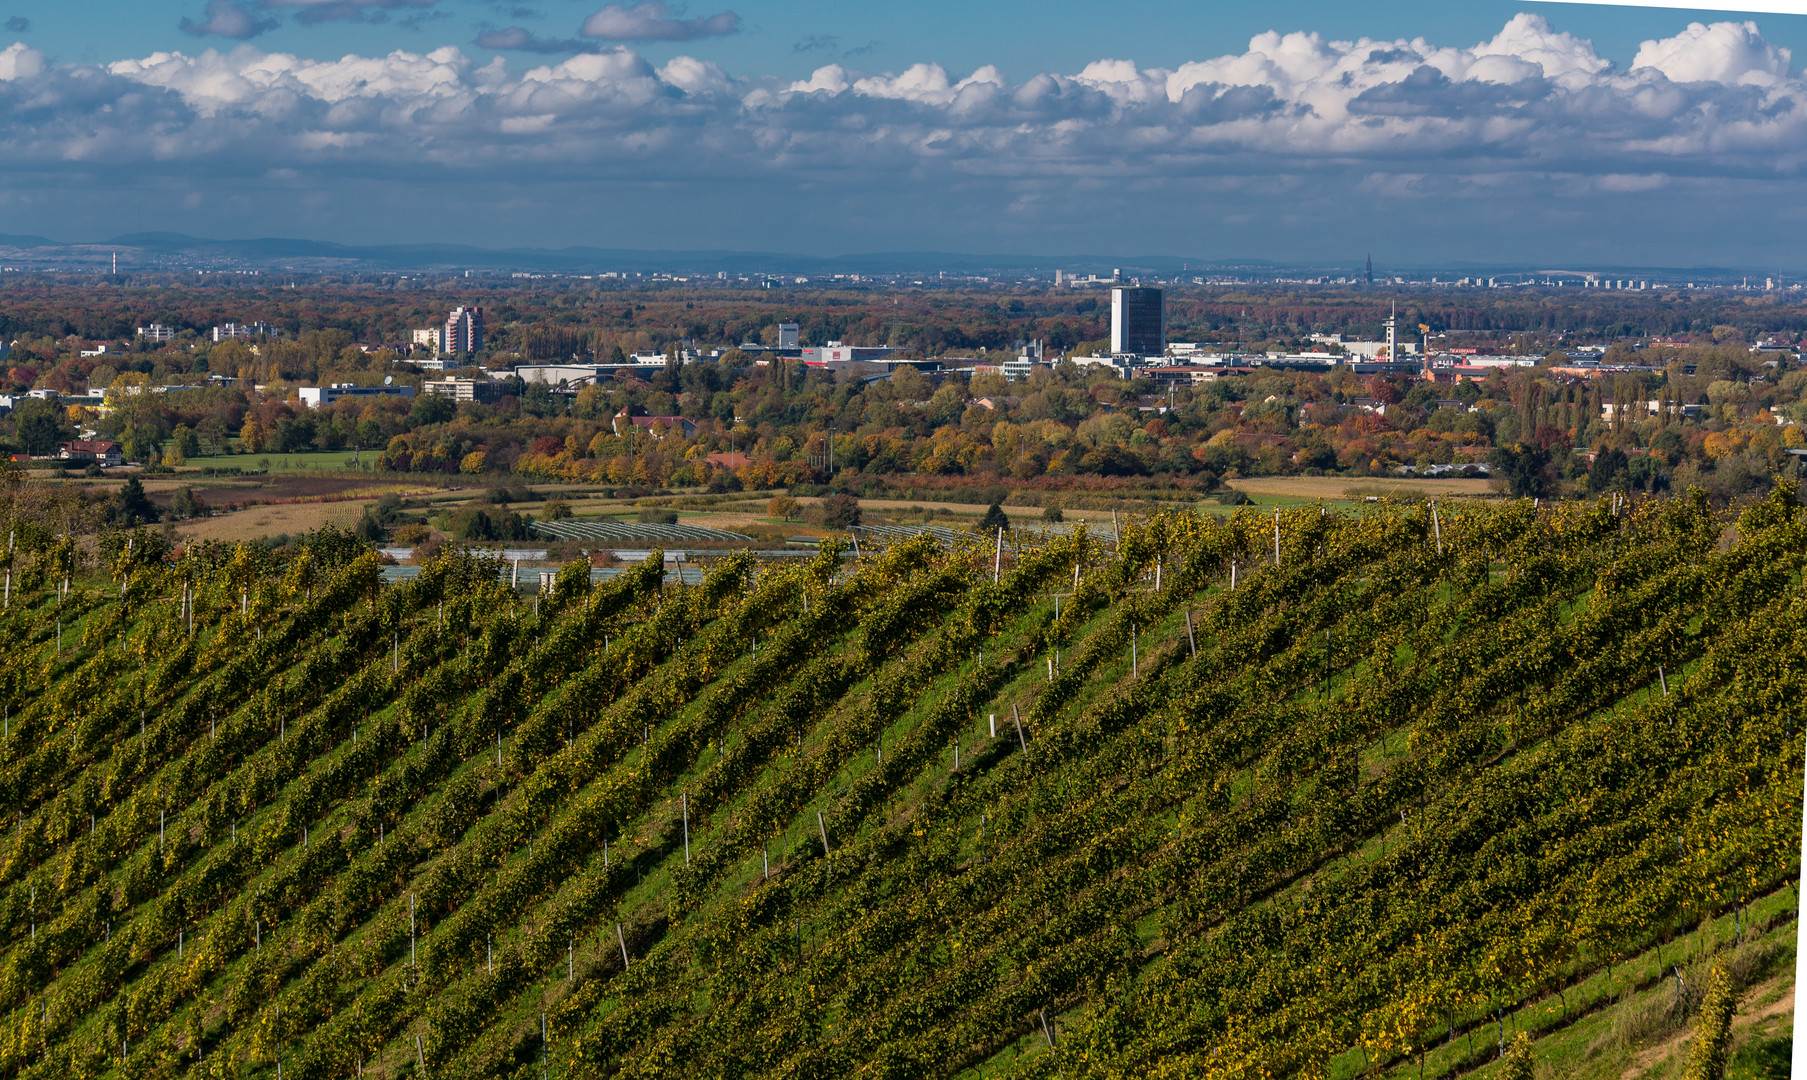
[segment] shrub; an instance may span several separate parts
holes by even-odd
[[[658,524],[677,524],[678,518],[676,511],[665,509],[644,509],[639,512],[636,518],[639,523]]]
[[[823,518],[823,526],[833,529],[848,529],[858,526],[863,518],[859,501],[852,495],[840,493],[830,496],[822,502]]]
[[[1531,1040],[1527,1034],[1520,1032],[1505,1053],[1498,1075],[1501,1080],[1533,1080],[1535,1073],[1535,1058],[1532,1051]]]
[[[170,506],[170,515],[177,519],[187,519],[204,515],[207,508],[205,502],[198,496],[194,494],[191,488],[185,486],[177,489],[173,494]]]
[[[1736,999],[1731,980],[1723,966],[1716,965],[1712,971],[1698,1017],[1687,1069],[1684,1075],[1685,1080],[1722,1080],[1725,1074],[1731,1031],[1731,1020],[1736,1007]]]

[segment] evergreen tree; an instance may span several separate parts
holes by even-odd
[[[155,523],[159,518],[158,508],[148,500],[141,483],[136,476],[131,476],[124,482],[109,508],[108,517],[111,522],[128,527],[146,523]]]
[[[994,534],[1000,529],[1009,529],[1010,525],[1009,519],[998,503],[993,503],[975,527],[978,531],[989,534]]]

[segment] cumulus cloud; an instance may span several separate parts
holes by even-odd
[[[741,20],[739,15],[731,11],[693,19],[672,18],[666,4],[653,0],[630,6],[620,4],[609,4],[588,17],[583,24],[581,32],[584,37],[614,41],[683,41],[732,34],[738,31]]]
[[[252,48],[159,53],[100,66],[53,64],[22,44],[0,53],[0,152],[10,164],[0,197],[38,173],[105,161],[107,175],[232,175],[252,167],[291,186],[410,185],[427,163],[436,189],[517,181],[525,169],[541,187],[727,176],[812,195],[797,211],[817,220],[874,221],[921,197],[917,218],[992,233],[1020,226],[1026,236],[1101,219],[1099,207],[1121,199],[1122,214],[1186,213],[1202,230],[1273,219],[1277,199],[1293,221],[1375,220],[1350,200],[1397,201],[1425,214],[1465,206],[1471,224],[1515,198],[1526,213],[1545,213],[1551,200],[1690,199],[1707,206],[1712,189],[1797,203],[1807,149],[1807,82],[1750,23],[1692,25],[1673,37],[1644,43],[1633,65],[1618,67],[1537,16],[1518,15],[1489,40],[1461,47],[1415,38],[1334,40],[1307,33],[1256,35],[1243,50],[1163,69],[1116,57],[1012,80],[990,65],[966,73],[925,62],[890,71],[865,71],[844,57],[797,81],[734,76],[708,61],[681,55],[656,66],[630,47],[545,41],[515,26],[479,38],[484,48],[549,54],[529,65],[476,61],[457,48],[316,60]],[[692,28],[721,18],[674,20],[663,6],[644,4],[597,13]],[[233,11],[255,20],[271,9],[213,0],[210,33],[223,37]],[[727,205],[734,196],[718,187],[687,205]]]
[[[168,91],[170,107],[204,118],[232,113],[243,123],[268,122],[272,144],[298,146],[282,126],[296,117],[318,118],[319,130],[358,131],[389,147],[415,142],[429,159],[439,148],[438,119],[457,148],[452,165],[487,160],[470,152],[471,130],[544,135],[537,151],[557,160],[623,162],[665,146],[704,145],[758,170],[850,154],[885,169],[922,161],[988,175],[1001,160],[1034,161],[1041,176],[1084,176],[1139,155],[1158,154],[1166,177],[1245,171],[1360,169],[1490,173],[1566,170],[1601,175],[1676,174],[1738,162],[1761,173],[1800,168],[1807,135],[1807,85],[1791,71],[1789,56],[1747,23],[1694,24],[1673,38],[1644,43],[1631,67],[1618,69],[1584,40],[1555,31],[1541,16],[1518,15],[1490,40],[1465,48],[1412,40],[1329,40],[1311,33],[1257,34],[1240,53],[1153,69],[1124,58],[1100,58],[1071,73],[1045,72],[1014,82],[992,65],[962,75],[930,62],[878,73],[832,63],[795,82],[732,77],[715,65],[681,56],[656,69],[631,49],[541,39],[519,27],[488,31],[477,42],[487,49],[576,55],[513,74],[501,60],[479,66],[457,49],[316,61],[242,47],[231,52],[160,53],[107,66],[118,81]],[[723,16],[681,21],[652,3],[605,8],[586,24],[585,33],[663,37],[720,32]],[[211,0],[208,33],[242,39],[258,32],[252,10],[230,0]],[[278,0],[290,10],[334,8],[338,0]],[[174,125],[161,136],[172,147],[199,135]],[[357,142],[315,138],[314,150],[348,149]],[[420,5],[428,0],[381,0],[381,6]]]
[[[1647,69],[1658,71],[1672,81],[1683,83],[1703,82],[1740,85],[1775,86],[1788,79],[1791,67],[1791,50],[1770,44],[1761,35],[1755,22],[1692,24],[1680,35],[1665,40],[1644,42],[1632,64],[1632,70]]]
[[[257,14],[253,8],[239,0],[209,0],[204,17],[198,22],[183,16],[178,25],[182,31],[194,36],[217,36],[235,40],[247,40],[271,29],[278,25],[276,20]]]
[[[1363,161],[1379,167],[1514,169],[1572,168],[1614,175],[1648,173],[1651,159],[1672,160],[1685,172],[1699,155],[1747,154],[1752,169],[1797,168],[1807,132],[1807,85],[1791,71],[1789,56],[1747,23],[1694,24],[1673,38],[1644,43],[1631,67],[1618,69],[1584,40],[1555,31],[1542,17],[1519,14],[1490,40],[1465,48],[1419,40],[1332,40],[1308,33],[1258,34],[1244,51],[1164,69],[1103,57],[1072,73],[1044,72],[1014,83],[993,65],[960,75],[928,62],[885,73],[829,63],[798,82],[732,77],[715,65],[680,56],[656,70],[630,48],[585,49],[576,41],[546,41],[517,26],[484,33],[478,43],[489,49],[580,55],[513,75],[501,61],[478,66],[457,49],[316,61],[244,48],[195,56],[165,52],[108,66],[120,80],[170,91],[173,105],[206,116],[225,110],[275,118],[323,108],[384,138],[433,142],[423,117],[448,116],[499,131],[522,118],[559,137],[546,142],[547,153],[616,158],[601,130],[647,147],[680,142],[679,127],[719,148],[759,157],[757,147],[782,148],[787,160],[859,146],[870,160],[897,163],[932,148],[939,164],[986,171],[999,154],[1016,154],[1077,173],[1158,147],[1166,172],[1217,170]],[[585,25],[586,34],[671,37],[721,31],[723,16],[678,21],[657,3],[604,8]],[[229,0],[212,0],[209,32],[243,39],[256,31],[247,9]],[[334,8],[339,0],[276,0],[292,10]],[[429,0],[379,0],[387,8]]]
[[[45,72],[47,64],[44,54],[21,43],[16,43],[0,51],[0,82],[10,82],[35,79]]]

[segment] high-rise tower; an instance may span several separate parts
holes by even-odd
[[[1371,285],[1373,281],[1373,270],[1371,252],[1367,257],[1365,271],[1365,282]]]
[[[1115,354],[1130,354],[1142,356],[1160,356],[1166,351],[1165,328],[1164,291],[1157,288],[1135,287],[1118,287],[1111,290],[1112,303],[1111,352]]]
[[[442,351],[448,354],[476,353],[482,351],[484,338],[484,316],[482,308],[468,308],[460,306],[451,313],[443,329],[440,346]]]

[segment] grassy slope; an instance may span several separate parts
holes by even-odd
[[[831,582],[831,563],[778,571],[725,566],[705,589],[661,593],[644,573],[531,615],[456,566],[375,598],[361,566],[307,595],[250,566],[245,619],[229,566],[202,576],[198,649],[174,628],[176,586],[166,570],[143,569],[123,604],[98,580],[65,603],[65,654],[52,659],[55,611],[42,585],[0,622],[20,666],[9,695],[30,758],[0,774],[22,822],[1,847],[7,1007],[0,1068],[22,1075],[122,1074],[160,1075],[307,1075],[408,1075],[420,1055],[434,1076],[537,1075],[543,1054],[559,1075],[1004,1075],[1392,1070],[1403,1076],[1484,1068],[1498,1000],[1552,1059],[1605,1073],[1669,1026],[1610,1020],[1662,997],[1656,964],[1709,954],[1736,900],[1771,937],[1790,933],[1799,753],[1777,725],[1800,682],[1800,525],[1777,510],[1727,550],[1718,524],[1675,504],[1621,521],[1597,507],[1534,520],[1526,506],[1336,518],[1289,514],[1283,565],[1270,567],[1271,519],[1138,529],[1123,560],[1057,545],[991,583],[974,560],[910,546]],[[1651,686],[1663,662],[1673,697]]]

